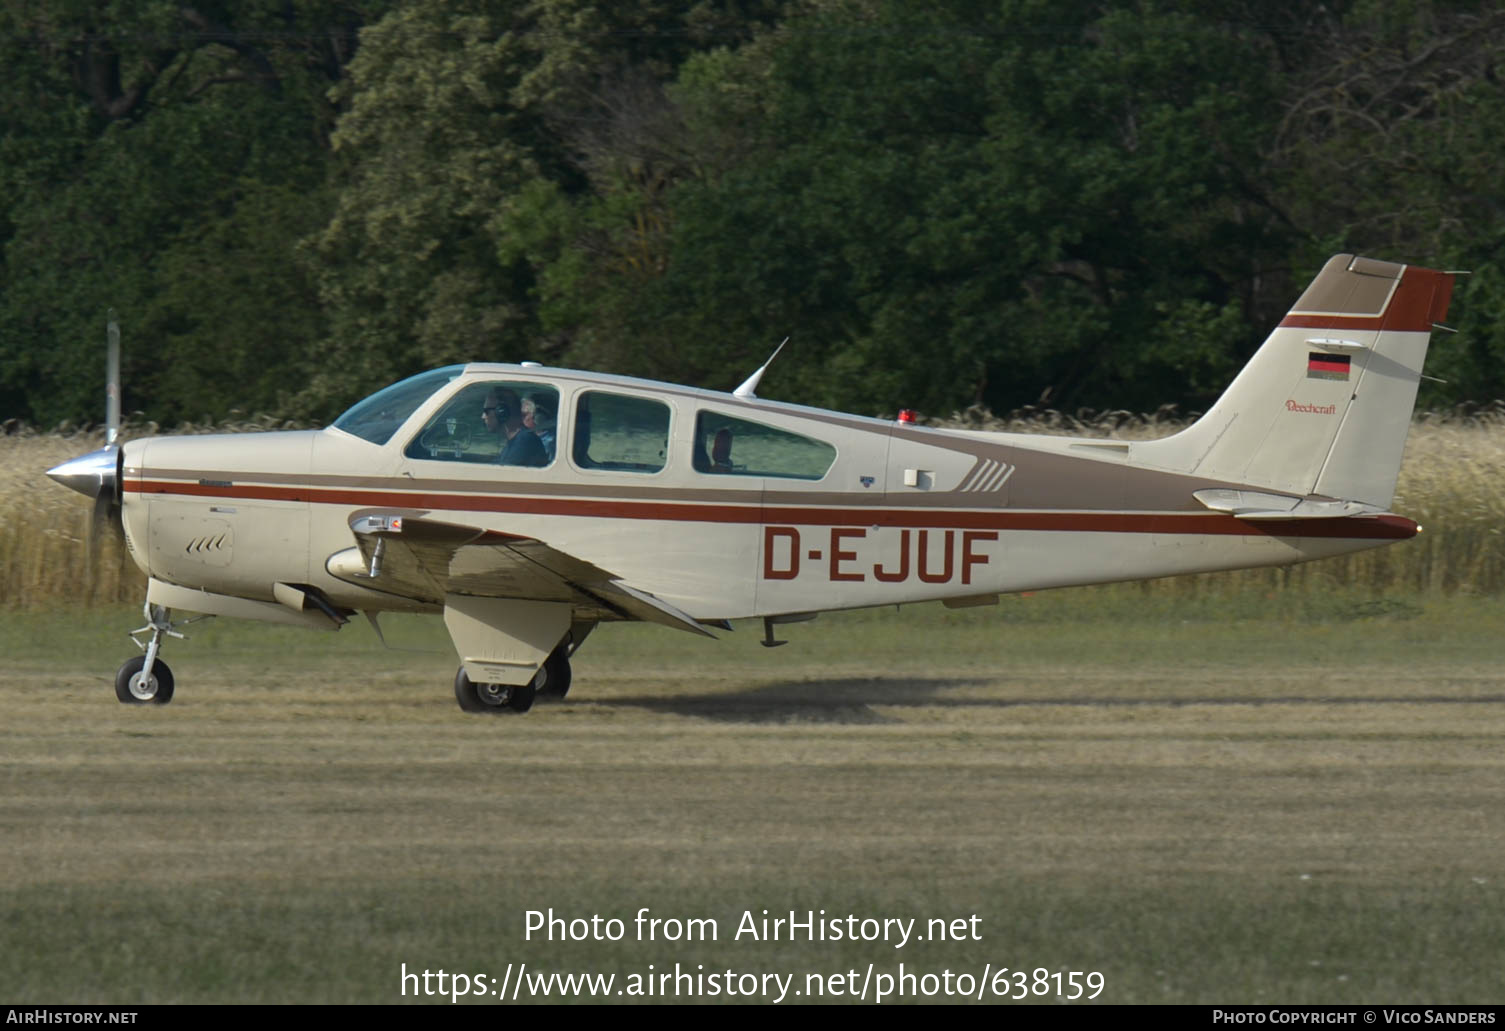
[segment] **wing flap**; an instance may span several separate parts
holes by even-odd
[[[614,596],[620,605],[640,620],[689,631],[714,638],[713,634],[686,613],[649,593],[632,587],[617,579],[602,586]]]
[[[365,569],[358,573],[331,565],[332,574],[367,587],[442,605],[446,594],[572,604],[582,617],[596,620],[635,619],[711,636],[693,617],[648,592],[629,586],[613,573],[534,539],[416,516],[380,513],[361,515],[350,521]]]

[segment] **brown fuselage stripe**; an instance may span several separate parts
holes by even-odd
[[[732,524],[768,524],[983,529],[1030,531],[1099,532],[1395,540],[1413,538],[1419,529],[1415,521],[1395,515],[1333,519],[1276,520],[1259,523],[1216,513],[1156,513],[936,510],[807,507],[587,500],[493,495],[486,496],[238,485],[229,488],[206,484],[136,480],[125,483],[127,493],[208,497],[224,500],[270,501],[416,509]]]

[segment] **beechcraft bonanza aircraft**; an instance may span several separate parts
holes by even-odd
[[[1345,255],[1332,258],[1215,405],[1193,425],[1165,439],[1132,442],[936,429],[761,400],[753,393],[766,365],[732,394],[527,364],[461,364],[416,375],[363,400],[324,430],[133,440],[106,448],[49,470],[51,478],[95,498],[97,514],[119,513],[130,554],[148,576],[143,652],[119,669],[115,692],[122,703],[168,702],[175,686],[160,653],[173,609],[335,630],[359,611],[441,613],[460,658],[454,693],[465,712],[526,711],[538,693],[562,696],[570,684],[569,658],[602,620],[642,620],[701,634],[734,618],[761,617],[771,646],[774,626],[827,610],[937,600],[957,606],[995,601],[999,593],[1307,561],[1409,539],[1421,528],[1389,511],[1430,331],[1445,317],[1455,274]]]

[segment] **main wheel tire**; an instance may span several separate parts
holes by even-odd
[[[537,692],[534,681],[529,683],[530,684],[508,688],[508,696],[505,703],[510,709],[518,713],[526,713],[534,703]]]
[[[117,673],[115,684],[117,699],[124,704],[168,704],[174,695],[174,680],[170,668],[160,658],[156,659],[150,676],[143,672],[145,665],[145,655],[140,655],[132,658],[122,665]]]
[[[547,673],[540,693],[550,698],[559,699],[565,698],[570,688],[572,680],[572,673],[566,646],[560,646],[546,661],[542,669]]]
[[[516,690],[503,685],[472,682],[462,666],[456,673],[454,687],[456,700],[462,710],[471,713],[496,713],[506,708],[509,704],[512,693]]]

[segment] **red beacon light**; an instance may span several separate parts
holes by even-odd
[[[912,425],[916,423],[917,419],[917,412],[913,409],[905,408],[898,411],[897,422],[901,424]]]

